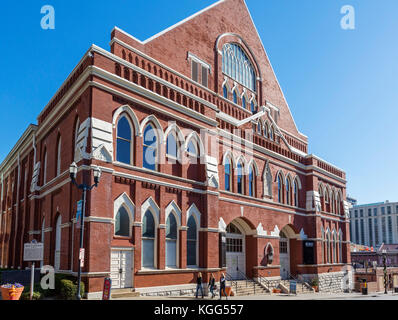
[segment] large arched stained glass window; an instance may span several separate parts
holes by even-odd
[[[188,221],[187,225],[188,229],[187,234],[187,265],[190,266],[196,266],[197,264],[197,227],[195,218],[191,214],[191,216]]]
[[[154,253],[155,249],[155,237],[156,239],[155,230],[155,222],[152,213],[148,210],[145,214],[143,218],[142,231],[142,267],[147,268],[154,268],[155,262],[154,257],[155,257]]]
[[[299,190],[297,179],[295,179],[294,184],[294,206],[298,207],[299,203],[298,198],[298,188]]]
[[[172,132],[168,135],[167,140],[167,155],[173,158],[177,158],[178,147],[177,146],[177,136],[175,132]]]
[[[157,160],[157,151],[158,147],[157,138],[155,131],[155,130],[151,124],[147,125],[144,131],[143,155],[143,167],[151,170],[156,171],[157,169],[156,158]]]
[[[233,101],[236,105],[238,102],[238,96],[236,90],[234,90],[233,93]]]
[[[132,148],[131,147],[132,137],[130,124],[125,116],[122,116],[118,122],[117,129],[117,150],[116,155],[117,161],[122,163],[131,164],[131,153]]]
[[[223,49],[222,70],[225,74],[248,88],[253,91],[256,91],[256,77],[254,69],[252,64],[248,57],[242,48],[237,44],[233,43],[229,43],[224,45]]]
[[[169,267],[176,268],[177,264],[177,221],[174,215],[172,213],[168,216],[166,224],[166,267]]]
[[[291,205],[290,187],[290,180],[288,177],[286,180],[286,203],[289,205]]]
[[[242,98],[242,106],[245,110],[247,106],[247,104],[246,99],[244,95]]]
[[[115,234],[116,236],[120,236],[129,237],[130,235],[130,221],[129,216],[127,210],[123,207],[121,207],[118,211],[116,216],[115,223]]]

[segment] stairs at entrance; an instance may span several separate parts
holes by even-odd
[[[296,288],[296,293],[299,294],[305,294],[312,293],[314,292],[312,288],[310,288],[307,286],[300,283],[297,283]],[[282,284],[289,292],[290,288],[290,280],[282,280],[280,281],[280,285]]]
[[[235,294],[235,296],[239,296],[258,295],[266,295],[270,294],[266,289],[257,283],[251,280],[245,281],[247,280],[243,280],[241,281],[234,281],[232,287],[232,289]],[[229,282],[228,285],[232,285]]]
[[[127,298],[140,297],[140,293],[139,292],[135,292],[134,289],[112,289],[111,296],[112,299],[120,299]]]

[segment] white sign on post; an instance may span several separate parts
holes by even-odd
[[[24,261],[31,261],[29,262],[38,261],[43,261],[43,257],[44,247],[43,243],[25,243],[24,246]]]
[[[85,259],[84,261],[85,257],[85,249],[83,248],[81,249],[80,250],[80,256],[79,258],[81,262],[81,266],[83,269],[85,261]]]

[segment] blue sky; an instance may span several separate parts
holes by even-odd
[[[248,6],[300,131],[309,137],[310,152],[315,154],[347,171],[348,193],[363,203],[388,200],[398,201],[396,182],[398,177],[397,163],[398,155],[397,143],[398,95],[398,45],[396,34],[398,27],[398,0],[375,1],[371,0],[291,0],[287,1],[271,0],[246,0]],[[0,65],[0,115],[3,120],[0,129],[2,140],[0,147],[0,160],[5,157],[30,123],[35,123],[38,115],[92,43],[109,50],[110,32],[115,25],[143,40],[213,3],[209,0],[180,0],[176,1],[152,0],[123,0],[103,1],[28,0],[17,2],[7,1],[2,7],[0,26],[3,32]],[[47,4],[52,5],[56,11],[55,30],[42,30],[40,26],[41,15],[40,8]],[[342,5],[351,5],[355,8],[356,30],[343,30],[340,26]]]

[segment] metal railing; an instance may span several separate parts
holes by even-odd
[[[258,277],[258,283],[259,281],[260,285],[264,285],[267,289],[269,292],[270,294],[272,291],[272,286],[271,282],[267,279],[263,277]]]

